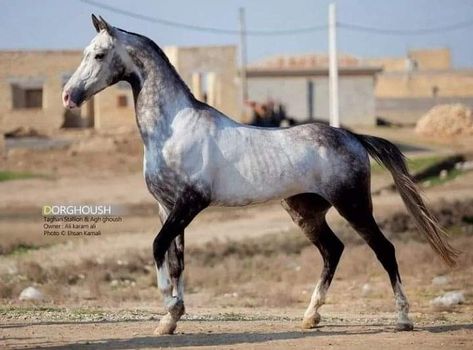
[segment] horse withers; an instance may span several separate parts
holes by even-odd
[[[303,328],[314,328],[320,321],[319,309],[323,303],[344,247],[327,223],[325,214],[332,205],[342,215],[370,246],[387,272],[394,292],[398,315],[397,328],[401,330],[413,330],[413,325],[408,316],[409,305],[402,288],[394,247],[381,232],[372,215],[372,201],[370,193],[370,155],[390,171],[403,201],[414,218],[419,230],[447,264],[453,265],[457,252],[448,243],[442,230],[424,203],[408,173],[403,156],[397,147],[388,141],[377,137],[356,134],[346,130],[315,123],[287,128],[262,128],[240,124],[208,105],[197,100],[183,81],[160,48],[150,39],[109,25],[104,19],[91,15],[97,34],[85,49],[82,61],[63,89],[64,107],[73,108],[107,87],[121,81],[129,82],[133,91],[137,123],[144,145],[144,176],[147,187],[157,201],[162,226],[153,243],[153,252],[157,269],[158,285],[163,295],[167,314],[162,318],[156,331],[160,334],[172,334],[185,310],[183,280],[184,258],[184,230],[197,214],[209,206],[222,206],[233,207],[279,199],[294,221],[321,253],[324,263],[323,270],[303,319]]]

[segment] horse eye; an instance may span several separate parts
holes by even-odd
[[[102,60],[104,58],[105,54],[103,53],[99,53],[95,55],[95,59],[100,60]]]

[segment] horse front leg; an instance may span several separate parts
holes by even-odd
[[[183,271],[184,269],[184,232],[182,232],[171,244],[165,257],[163,264],[157,268],[157,273],[158,287],[162,293],[167,314],[161,318],[159,325],[154,332],[161,335],[166,334],[172,334],[177,326],[177,322],[185,312],[184,299]]]
[[[173,208],[169,211],[160,205],[160,218],[163,223],[161,230],[155,238],[153,244],[153,253],[157,269],[157,274],[158,286],[163,296],[167,313],[160,321],[159,325],[154,332],[157,334],[171,334],[175,331],[178,321],[185,312],[183,293],[184,289],[183,282],[184,258],[184,230],[187,226],[198,213],[208,206],[209,202],[205,197],[194,191],[190,190],[184,192],[185,195],[179,197],[176,202]]]

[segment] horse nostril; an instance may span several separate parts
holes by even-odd
[[[62,96],[63,100],[63,103],[64,107],[69,108],[70,100],[70,93],[68,91],[64,91]]]
[[[64,107],[69,109],[78,107],[74,101],[73,100],[71,96],[70,90],[66,91],[64,91],[62,95]]]

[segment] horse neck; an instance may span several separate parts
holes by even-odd
[[[170,125],[173,119],[182,109],[191,107],[193,106],[194,98],[191,92],[179,76],[168,60],[163,57],[164,54],[157,51],[152,47],[148,47],[141,45],[133,51],[130,51],[130,55],[135,64],[135,70],[128,79],[132,86],[135,102],[135,108],[137,123],[144,141],[146,145],[151,138],[155,142],[157,137],[161,139],[170,133]]]

